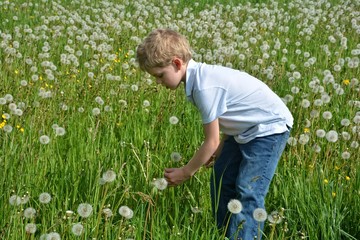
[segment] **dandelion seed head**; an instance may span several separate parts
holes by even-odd
[[[51,232],[51,233],[46,234],[46,238],[44,239],[49,240],[61,240],[61,237],[59,233],[55,232]]]
[[[327,132],[325,136],[326,138],[329,142],[333,142],[333,143],[337,141],[338,139],[338,133],[334,130],[329,130],[331,131]]]
[[[30,234],[34,234],[35,233],[37,229],[36,224],[32,223],[29,223],[25,225],[25,229],[26,233]]]
[[[21,204],[21,198],[17,195],[12,195],[9,199],[9,204],[12,205],[16,206]]]
[[[283,218],[279,213],[278,211],[274,211],[270,213],[267,218],[270,223],[274,224],[278,224],[282,222],[282,218]]]
[[[298,141],[297,140],[295,137],[289,137],[287,141],[287,145],[288,144],[291,146],[296,146]]]
[[[0,105],[5,105],[7,103],[5,98],[0,98]]]
[[[265,209],[261,208],[256,208],[253,213],[253,218],[258,222],[264,222],[267,218],[267,213]]]
[[[116,179],[116,175],[115,171],[111,170],[107,170],[107,171],[103,173],[102,178],[105,182],[112,182]]]
[[[324,138],[326,134],[326,131],[322,129],[318,129],[317,131],[316,129],[316,133],[317,137],[322,138]]]
[[[320,153],[321,152],[321,148],[318,144],[314,144],[313,147],[313,148],[316,153]]]
[[[94,117],[95,116],[99,115],[101,111],[100,110],[100,109],[96,107],[92,109],[92,113]]]
[[[150,102],[148,100],[144,100],[143,103],[144,108],[145,107],[149,107],[150,106]]]
[[[23,214],[25,218],[30,218],[28,219],[33,218],[34,218],[36,213],[36,210],[34,208],[30,207],[28,208],[26,208],[23,213]]]
[[[6,94],[4,97],[4,99],[7,101],[5,102],[9,102],[8,103],[13,101],[13,96],[10,94]]]
[[[309,105],[311,104],[309,100],[305,99],[303,99],[301,103],[301,105],[303,108],[307,108],[311,106]]]
[[[169,119],[170,124],[176,125],[179,121],[179,119],[175,116],[171,116]]]
[[[79,205],[77,211],[80,216],[84,218],[86,218],[90,216],[91,216],[93,209],[91,205],[87,203],[82,203],[80,204]]]
[[[241,212],[242,210],[242,205],[240,201],[236,199],[232,199],[228,202],[227,207],[230,213],[235,214],[237,214]]]
[[[99,96],[98,95],[95,99],[95,100],[98,104],[103,105],[104,104],[104,100]]]
[[[7,133],[11,133],[13,129],[14,128],[10,125],[8,124],[3,127],[3,131]]]
[[[310,113],[310,117],[315,118],[319,117],[320,114],[319,111],[315,110],[312,110]]]
[[[359,147],[359,143],[356,141],[352,141],[350,145],[351,148],[355,148],[355,149]]]
[[[118,211],[121,216],[127,219],[131,219],[133,216],[133,211],[127,206],[122,206],[118,209],[120,210]]]
[[[302,134],[300,135],[298,140],[299,144],[304,145],[308,143],[310,139],[308,134]]]
[[[360,124],[360,115],[356,115],[353,119],[353,122],[356,124]]]
[[[155,179],[153,182],[153,185],[159,190],[165,190],[167,188],[168,184],[167,180],[164,178],[157,178],[159,179]]]
[[[46,192],[44,192],[39,195],[39,199],[40,203],[47,204],[51,201],[52,198],[50,194]]]
[[[81,223],[77,223],[73,225],[71,230],[73,234],[77,236],[81,236],[82,232],[83,234],[84,227]]]
[[[113,213],[111,209],[109,208],[104,208],[102,212],[105,216],[107,218],[109,218],[113,216]]]
[[[139,87],[136,85],[131,85],[131,90],[135,92],[138,91]]]
[[[182,157],[180,153],[176,152],[172,152],[170,156],[172,160],[172,161],[177,162],[181,161]]]
[[[350,158],[351,154],[347,151],[344,151],[344,153],[343,151],[341,155],[342,159],[346,160]]]
[[[50,140],[50,138],[46,135],[42,135],[39,139],[40,143],[45,145],[48,144],[49,144]]]
[[[341,133],[342,139],[346,141],[351,139],[351,137],[350,133],[344,131],[344,132]]]
[[[325,113],[324,111],[322,115],[324,119],[329,120],[332,118],[332,113],[329,111],[325,111]]]
[[[55,135],[58,136],[64,136],[66,132],[64,128],[62,127],[57,127],[55,130]]]

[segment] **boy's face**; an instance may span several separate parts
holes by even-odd
[[[163,67],[155,67],[148,70],[149,74],[150,74],[156,78],[156,82],[172,90],[174,90],[180,85],[181,81],[185,81],[186,67],[181,59],[177,58],[174,58],[174,59],[170,65]]]

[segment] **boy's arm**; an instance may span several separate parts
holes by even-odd
[[[211,157],[205,164],[206,167],[209,168],[213,166],[216,160],[219,156],[222,150],[224,143],[224,141],[229,137],[225,134],[222,134],[221,141],[217,149]]]
[[[180,168],[169,168],[165,169],[165,173],[164,175],[170,185],[176,185],[180,184],[195,174],[197,170],[207,162],[215,152],[218,149],[220,141],[219,136],[219,129],[218,118],[212,122],[203,125],[204,130],[205,138],[204,142],[196,152],[190,161],[184,166]]]

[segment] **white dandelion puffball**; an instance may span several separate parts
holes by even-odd
[[[92,113],[94,117],[95,116],[99,115],[101,111],[100,110],[100,109],[96,107],[92,109]]]
[[[157,178],[159,179],[155,179],[153,183],[155,187],[159,190],[165,190],[167,188],[168,184],[167,180],[164,178]]]
[[[233,214],[237,214],[241,212],[242,210],[242,205],[240,201],[236,199],[233,199],[229,201],[227,207],[229,211]]]
[[[32,223],[28,223],[27,225],[26,223],[25,229],[26,233],[30,234],[34,234],[35,233],[37,229],[36,224]]]
[[[145,107],[149,107],[150,106],[150,102],[148,100],[144,100],[143,103],[144,108]]]
[[[109,208],[104,208],[102,212],[105,216],[107,218],[109,218],[113,216],[113,213],[111,209]]]
[[[116,174],[113,170],[109,170],[105,172],[104,172],[102,176],[102,179],[106,182],[113,182],[116,178]]]
[[[87,203],[83,203],[79,205],[77,211],[80,216],[84,218],[85,218],[89,217],[92,213],[93,209],[91,205]]]
[[[26,195],[26,196],[21,197],[21,204],[26,204],[29,200],[30,199],[29,196]]]
[[[302,134],[300,135],[298,140],[299,144],[304,145],[308,143],[310,139],[308,134]]]
[[[338,139],[338,133],[334,130],[330,130],[332,131],[327,132],[325,138],[326,136],[326,138],[329,142],[333,142],[333,143],[337,141]]]
[[[178,123],[179,121],[179,120],[176,116],[172,116],[169,118],[169,122],[174,125]]]
[[[49,193],[45,192],[43,194],[42,192],[39,196],[39,201],[44,204],[46,204],[50,202],[51,200],[51,195]]]
[[[131,219],[133,216],[133,211],[127,206],[122,206],[118,209],[120,210],[118,211],[120,215],[127,219]]]
[[[36,211],[34,208],[30,207],[28,208],[26,208],[23,213],[24,217],[27,218],[31,218],[35,217]]]
[[[177,162],[181,161],[182,157],[180,153],[176,152],[172,152],[170,156],[172,160],[172,161]]]
[[[50,140],[50,139],[47,135],[44,135],[40,136],[39,140],[41,144],[45,144],[43,145],[49,144]]]
[[[267,213],[265,209],[261,208],[256,208],[253,213],[253,218],[258,222],[264,222],[267,218]]]
[[[81,223],[77,223],[72,226],[72,230],[71,230],[74,235],[79,236],[83,233],[84,227]]]
[[[9,199],[10,206],[11,205],[12,205],[16,206],[21,204],[21,199],[20,197],[16,195],[12,195]]]
[[[61,240],[61,237],[59,233],[55,232],[50,232],[52,233],[46,234],[46,238],[44,239],[49,240]]]
[[[351,154],[347,151],[344,151],[344,153],[343,151],[341,155],[342,159],[344,159],[345,160],[350,158]]]
[[[57,127],[55,130],[56,137],[57,136],[64,136],[66,132],[64,128],[62,127]]]
[[[289,137],[287,141],[287,145],[288,144],[291,146],[296,146],[297,144],[297,139],[293,137]]]
[[[274,211],[270,213],[267,218],[268,221],[273,224],[277,224],[281,223],[282,220],[282,216],[276,211]]]
[[[322,115],[324,119],[329,120],[332,118],[332,113],[329,111],[325,111],[325,113],[324,111]]]
[[[317,129],[319,130],[316,130],[316,133],[317,137],[321,138],[325,137],[326,133],[325,130],[321,129]]]

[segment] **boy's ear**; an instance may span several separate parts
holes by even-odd
[[[181,59],[176,57],[173,59],[173,62],[177,68],[179,71],[183,63]]]

